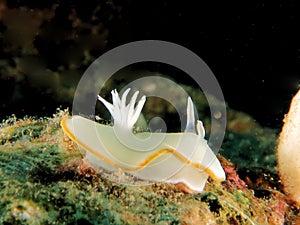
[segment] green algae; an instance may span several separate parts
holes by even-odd
[[[258,130],[254,130],[243,132],[228,132],[226,133],[222,147],[222,155],[234,162],[237,166],[247,168],[263,168],[267,171],[274,173],[277,173],[276,150],[276,145],[277,141],[275,131],[270,129]]]
[[[91,220],[93,224],[121,224],[120,219],[108,206],[111,205],[106,201],[99,201],[96,199],[106,199],[101,197],[105,193],[97,191],[99,189],[86,184],[82,181],[71,181],[62,175],[58,174],[57,170],[60,165],[68,159],[69,155],[61,150],[58,143],[55,139],[55,131],[58,128],[52,130],[54,133],[50,133],[49,137],[54,136],[50,139],[42,139],[38,140],[37,136],[33,136],[23,130],[41,130],[42,123],[44,131],[49,124],[46,119],[43,122],[21,126],[14,124],[16,130],[12,131],[12,135],[7,135],[12,143],[6,144],[1,146],[0,155],[1,162],[0,166],[1,170],[0,183],[1,187],[0,198],[1,198],[0,219],[1,224],[9,223],[16,224],[68,224],[81,221],[87,221]]]
[[[88,169],[82,167],[82,157],[77,147],[64,134],[60,126],[60,120],[68,115],[68,111],[60,111],[51,118],[26,118],[19,120],[15,118],[4,121],[0,128],[1,135],[0,156],[0,224],[274,224],[282,223],[289,214],[292,219],[300,217],[288,208],[281,192],[266,187],[257,187],[253,190],[242,185],[232,187],[230,178],[221,184],[212,181],[208,182],[204,191],[198,194],[185,194],[176,185],[160,183],[156,183],[145,186],[131,186],[112,182]],[[244,140],[246,144],[242,144],[232,147],[228,141],[224,147],[237,149],[245,148],[254,142],[253,137],[244,134],[235,140],[235,144]],[[262,138],[256,138],[256,145],[252,148],[264,148],[269,149],[271,145],[264,143]],[[264,194],[260,195],[255,191],[259,189],[261,193],[268,193],[268,197]]]

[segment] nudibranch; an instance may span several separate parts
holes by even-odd
[[[105,99],[98,95],[98,100],[103,103],[110,113],[113,119],[113,126],[101,124],[78,115],[73,116],[62,120],[61,124],[64,131],[67,135],[85,151],[85,156],[94,168],[102,168],[111,172],[120,170],[142,180],[158,182],[178,183],[182,183],[195,192],[201,192],[203,189],[209,176],[214,180],[219,181],[225,180],[225,173],[218,159],[204,138],[205,134],[205,130],[201,121],[195,122],[194,109],[194,104],[189,96],[187,103],[187,122],[185,131],[182,133],[163,133],[141,132],[133,134],[133,128],[139,117],[146,99],[145,95],[137,102],[138,91],[134,93],[128,104],[125,102],[130,89],[126,89],[121,98],[116,90],[111,91],[113,104],[109,103]],[[155,143],[149,147],[148,143]]]

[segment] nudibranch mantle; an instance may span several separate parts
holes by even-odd
[[[85,151],[87,160],[96,168],[103,168],[109,171],[115,171],[122,170],[143,180],[162,182],[177,183],[182,182],[191,189],[199,193],[203,190],[209,175],[213,180],[220,181],[225,180],[225,173],[219,161],[204,139],[205,131],[201,121],[195,122],[194,110],[194,106],[190,97],[188,98],[187,111],[187,123],[185,132],[181,133],[158,133],[142,132],[133,135],[132,129],[138,119],[146,99],[144,95],[136,104],[136,100],[139,92],[134,93],[129,103],[126,106],[126,99],[130,89],[126,89],[121,98],[116,90],[111,91],[113,104],[108,102],[100,96],[97,98],[102,102],[112,115],[114,124],[113,126],[101,124],[77,115],[62,120],[61,125],[66,134]],[[137,139],[146,140],[149,136],[155,141],[156,139],[159,143],[146,151],[140,151],[122,143],[115,130],[126,137],[129,142],[134,144]],[[96,130],[96,133],[90,133]]]

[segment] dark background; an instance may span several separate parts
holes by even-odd
[[[213,1],[203,3],[199,1],[135,1],[131,0],[117,1],[40,1],[36,2],[22,1],[7,1],[7,8],[17,8],[23,6],[36,10],[50,7],[54,2],[58,6],[55,17],[57,21],[53,26],[66,22],[69,27],[66,15],[74,8],[79,18],[84,21],[89,19],[90,12],[100,2],[102,20],[109,33],[104,47],[91,52],[96,57],[108,50],[119,45],[132,41],[150,39],[156,39],[174,42],[190,49],[203,59],[215,74],[221,86],[225,99],[230,107],[248,113],[263,125],[279,129],[282,124],[282,119],[288,108],[290,100],[297,90],[300,78],[300,36],[299,32],[300,24],[300,8],[297,1],[225,1]],[[58,106],[66,107],[71,105],[71,101],[63,101],[40,89],[33,88],[29,86],[26,92],[22,92],[25,97],[14,100],[9,99],[9,90],[14,89],[15,79],[7,77],[1,81],[2,96],[1,119],[15,112],[18,116],[29,115],[51,115]],[[57,42],[50,42],[53,46],[52,51],[46,52],[48,67],[56,68],[55,56],[60,50],[55,48]],[[45,43],[37,37],[34,43],[42,50]],[[182,77],[173,77],[179,82],[194,85]],[[2,23],[2,31],[5,33],[6,25]],[[7,52],[3,58],[12,56]],[[5,46],[5,41],[0,42]],[[84,66],[80,68],[84,71]]]

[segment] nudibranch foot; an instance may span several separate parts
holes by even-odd
[[[139,92],[135,92],[127,105],[126,99],[130,89],[126,89],[121,98],[116,90],[111,91],[113,104],[108,102],[99,95],[97,100],[101,101],[111,114],[113,118],[113,126],[100,124],[80,116],[72,116],[71,118],[62,120],[62,127],[66,134],[85,151],[85,157],[95,168],[107,170],[114,174],[118,174],[120,170],[140,180],[153,182],[182,183],[192,190],[198,192],[202,191],[209,176],[214,180],[219,181],[225,180],[225,173],[219,161],[204,139],[205,131],[201,121],[195,121],[194,110],[194,105],[190,97],[188,98],[187,109],[187,122],[185,132],[181,133],[153,133],[145,132],[133,134],[132,128],[138,119],[147,98],[143,95],[138,102],[136,102]],[[152,142],[143,142],[150,134]],[[125,140],[119,137],[125,134]],[[148,143],[156,143],[148,147]],[[139,145],[139,149],[134,147]],[[127,144],[122,141],[126,140]]]

